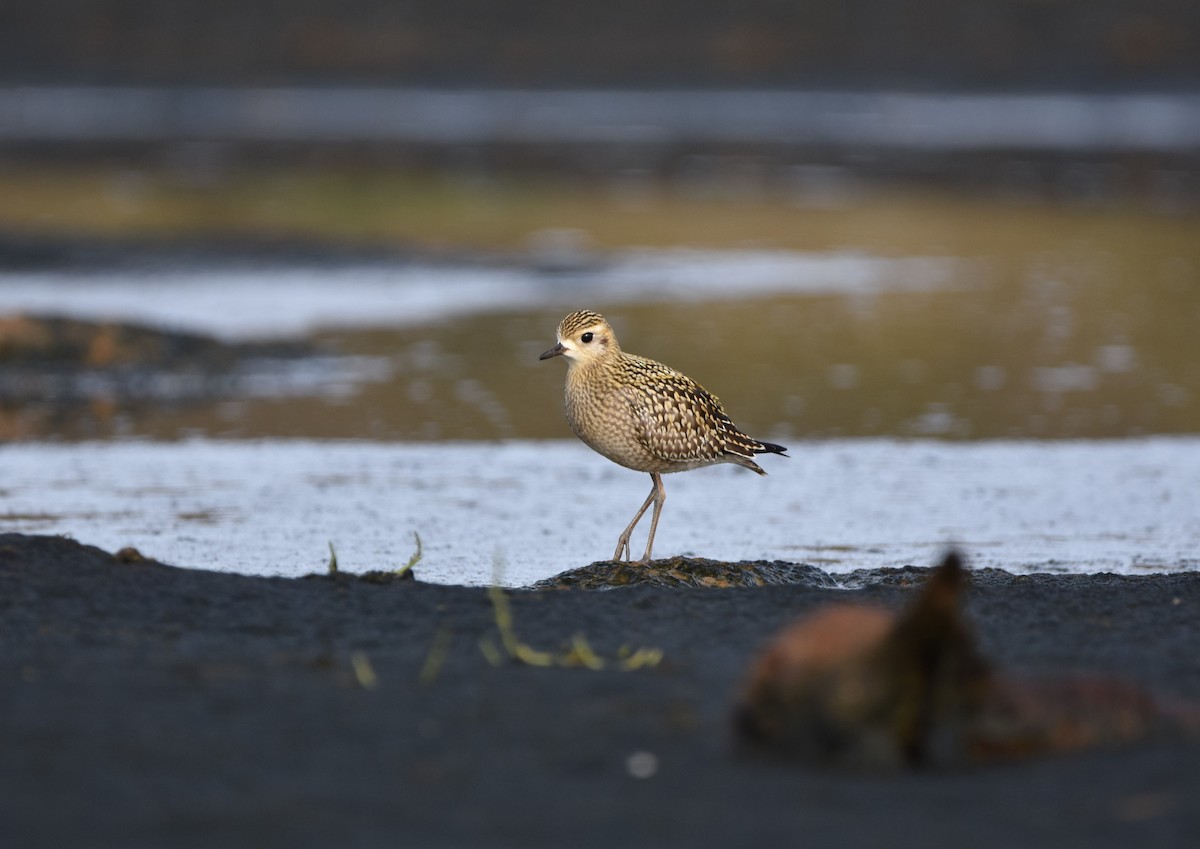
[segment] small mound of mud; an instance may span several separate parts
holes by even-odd
[[[126,547],[112,553],[91,545],[87,545],[65,536],[45,536],[14,533],[0,533],[0,564],[7,562],[19,562],[28,567],[47,572],[51,572],[68,567],[89,570],[103,570],[111,568],[114,564],[159,569],[173,568],[152,558],[147,557],[133,547]]]
[[[407,581],[415,581],[416,577],[412,568],[401,571],[397,570],[393,571],[373,570],[361,573],[336,572],[321,574],[314,573],[302,576],[302,580],[327,581],[344,586],[349,584],[358,583],[385,585]]]
[[[535,583],[532,589],[580,589],[599,590],[627,586],[720,588],[739,587],[759,587],[769,585],[803,585],[818,588],[838,588],[843,585],[827,573],[811,565],[776,561],[745,561],[733,563],[702,558],[676,557],[643,564],[611,561],[601,561],[567,571]]]

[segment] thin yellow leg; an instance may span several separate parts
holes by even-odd
[[[661,480],[657,474],[652,473],[652,490],[632,520],[620,536],[613,560],[618,561],[623,560],[622,555],[624,551],[624,560],[631,560],[631,552],[629,543],[632,532],[651,504],[657,501],[661,485]],[[657,524],[657,516],[660,508],[656,507],[653,523]],[[651,542],[653,537],[653,529],[651,535]]]
[[[659,518],[665,501],[665,489],[660,475],[656,473],[651,473],[654,486],[651,496],[654,502],[654,510],[645,553],[639,562],[643,564],[650,562],[653,543]]]

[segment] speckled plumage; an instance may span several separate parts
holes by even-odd
[[[571,313],[563,319],[557,330],[558,344],[542,355],[542,359],[564,354],[568,360],[565,405],[566,417],[575,434],[598,453],[627,468],[650,473],[655,483],[651,495],[621,538],[615,559],[619,559],[623,549],[628,553],[628,535],[652,502],[656,506],[644,561],[649,559],[655,527],[665,495],[659,474],[693,469],[722,462],[736,463],[761,474],[767,474],[753,459],[757,453],[784,453],[784,447],[751,438],[735,426],[716,397],[685,375],[661,363],[622,351],[610,326],[600,314],[585,310]]]

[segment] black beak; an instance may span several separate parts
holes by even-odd
[[[566,349],[562,343],[558,343],[552,348],[544,352],[539,356],[539,360],[545,360],[563,354]]]

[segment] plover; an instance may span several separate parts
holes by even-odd
[[[764,476],[766,472],[753,460],[756,454],[771,453],[787,456],[783,446],[754,439],[734,425],[717,398],[687,376],[659,362],[623,352],[612,329],[603,316],[587,309],[569,313],[557,327],[557,344],[539,356],[543,360],[562,355],[568,360],[565,395],[565,415],[574,433],[593,450],[624,467],[652,475],[652,491],[619,538],[613,560],[631,560],[630,535],[651,504],[655,506],[645,552],[639,563],[649,563],[655,534],[665,497],[661,475],[727,462],[736,463]]]

